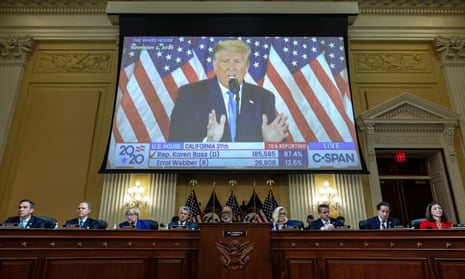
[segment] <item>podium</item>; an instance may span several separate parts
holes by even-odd
[[[198,269],[198,278],[213,278],[224,279],[247,278],[272,278],[271,257],[271,229],[269,223],[199,223],[200,227]]]

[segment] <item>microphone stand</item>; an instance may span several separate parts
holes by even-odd
[[[240,85],[237,79],[233,78],[232,77],[229,81],[229,89],[235,94],[236,98],[236,127],[238,127],[239,111],[240,111],[239,107],[240,103],[240,95],[239,93],[240,89]]]

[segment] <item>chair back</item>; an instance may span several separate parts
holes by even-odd
[[[99,219],[97,221],[97,229],[106,229],[108,227],[108,223],[105,220]]]
[[[359,223],[359,229],[368,229],[367,223],[368,223],[366,219],[364,220],[360,220]]]
[[[421,222],[422,221],[427,219],[425,218],[419,218],[415,219],[412,219],[410,222],[410,227],[411,227],[415,229],[419,229],[419,225]]]
[[[302,221],[298,220],[293,220],[291,219],[286,223],[287,227],[293,227],[297,229],[303,229],[304,227],[304,223]]]
[[[46,216],[36,216],[36,218],[40,219],[45,224],[45,228],[51,229],[55,229],[57,225],[57,220],[54,218]]]
[[[153,230],[158,230],[158,222],[154,220],[148,219],[144,219],[141,221],[144,221],[150,224],[150,229]]]

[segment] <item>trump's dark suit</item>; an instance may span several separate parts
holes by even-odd
[[[185,85],[179,88],[175,105],[171,115],[169,137],[169,141],[173,142],[180,141],[202,142],[207,135],[208,115],[214,108],[218,123],[222,114],[227,115],[224,101],[220,87],[216,77],[198,82]],[[262,114],[266,114],[268,118],[268,124],[275,119],[275,97],[271,92],[261,87],[243,82],[240,110],[237,124],[236,141],[257,142],[263,141],[261,129],[262,123]],[[229,125],[226,119],[223,137],[221,141],[226,142],[231,141]]]
[[[32,215],[29,220],[27,224],[26,223],[26,228],[45,228],[47,227],[46,224],[43,219],[37,217]],[[11,224],[18,224],[19,227],[20,221],[20,217],[18,216],[14,216],[12,217],[8,217],[5,221],[4,223]]]

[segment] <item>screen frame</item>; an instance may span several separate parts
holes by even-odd
[[[349,16],[354,14],[344,14],[266,13],[251,14],[221,13],[194,13],[190,14],[172,13],[150,14],[129,13],[119,15],[120,33],[119,42],[122,47],[125,36],[250,36],[299,36],[335,36],[344,37],[345,53],[348,58],[347,37]],[[177,173],[264,173],[271,171],[277,173],[354,173],[359,174],[368,173],[361,149],[357,126],[354,122],[357,142],[357,150],[360,160],[360,169],[296,169],[290,168],[278,169],[234,168],[214,169],[210,168],[180,169],[107,169],[108,152],[111,134],[111,130],[105,155],[100,172],[105,173],[154,173],[159,172],[168,173],[172,172]],[[122,50],[120,46],[119,52],[117,80],[119,80]],[[159,29],[153,26],[164,26]],[[115,104],[117,93],[115,91]],[[320,26],[325,26],[324,31]],[[114,119],[113,113],[112,124]]]

